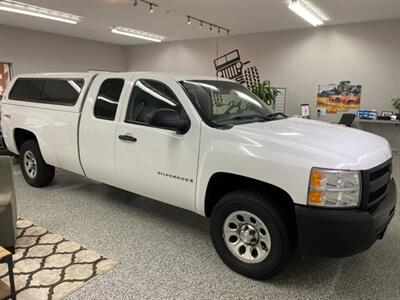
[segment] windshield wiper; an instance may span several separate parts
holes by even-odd
[[[257,119],[257,121],[265,121],[269,120],[264,116],[256,115],[245,115],[243,116],[238,116],[231,118],[227,119],[230,121],[231,120],[252,120]]]
[[[266,120],[270,120],[278,116],[282,116],[283,118],[287,118],[287,115],[283,114],[285,113],[279,112],[274,112],[276,113],[271,113],[267,115],[264,117]]]

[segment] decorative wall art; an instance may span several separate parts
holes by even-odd
[[[7,86],[10,82],[12,78],[12,67],[11,63],[4,63],[0,62],[0,98],[1,100],[3,96],[6,88]]]
[[[236,49],[218,57],[214,61],[214,65],[217,77],[225,78],[229,79],[234,80],[239,83],[245,85],[249,90],[253,90],[253,88],[261,83],[257,66],[250,65],[250,61],[244,61],[242,60],[238,49]],[[279,93],[275,100],[273,104],[275,110],[280,112],[284,112],[285,108],[286,94],[286,88],[278,88]]]
[[[362,85],[352,85],[350,81],[340,81],[339,84],[332,84],[320,85],[318,86],[317,107],[320,108],[326,108],[326,113],[334,113],[347,111],[349,109],[356,109],[360,107]]]
[[[238,83],[245,84],[250,90],[253,85],[260,84],[260,80],[258,70],[256,66],[245,66],[251,63],[248,61],[242,61],[238,48],[234,50],[216,58],[214,61],[214,64],[216,72],[216,76],[233,80],[237,81]]]

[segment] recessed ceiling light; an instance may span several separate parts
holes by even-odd
[[[111,32],[117,34],[123,35],[131,37],[150,41],[157,42],[161,42],[166,38],[163,36],[151,33],[141,31],[134,29],[129,28],[120,26],[115,26],[111,28]]]
[[[320,16],[307,6],[304,4],[299,0],[292,0],[289,5],[288,8],[298,15],[299,16],[311,24],[311,25],[316,26],[323,25],[324,21]]]
[[[48,9],[19,2],[7,0],[2,0],[4,1],[0,1],[0,10],[10,12],[22,14],[37,17],[49,19],[51,20],[63,22],[71,24],[76,24],[81,21],[81,17],[66,13]]]

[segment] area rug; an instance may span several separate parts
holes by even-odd
[[[17,223],[18,233],[16,248],[16,252],[13,257],[14,261],[14,273],[18,300],[40,300],[61,299],[78,289],[96,277],[115,267],[118,263],[105,257],[97,252],[85,248],[75,242],[67,240],[60,235],[51,232],[25,219],[19,218]],[[0,280],[8,284],[7,266],[1,263],[0,268]]]

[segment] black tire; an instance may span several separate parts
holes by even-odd
[[[271,201],[268,196],[260,192],[254,191],[237,191],[225,195],[216,205],[212,212],[210,226],[210,230],[213,244],[218,254],[226,265],[236,272],[250,278],[258,280],[264,280],[272,277],[276,275],[286,266],[293,251],[295,241],[294,234],[294,230],[290,220],[290,213],[283,208],[278,201]],[[237,258],[229,249],[224,239],[224,225],[225,221],[230,215],[237,211],[246,211],[258,217],[265,225],[270,236],[271,245],[270,250],[265,259],[256,263],[251,263],[245,262]]]
[[[33,140],[28,140],[23,143],[20,150],[20,167],[23,175],[28,184],[35,187],[42,187],[50,185],[54,179],[55,169],[54,167],[47,164],[46,163],[43,158],[37,141]],[[29,175],[26,167],[25,166],[25,162],[24,158],[26,153],[31,153],[36,161],[36,171],[35,176]]]

